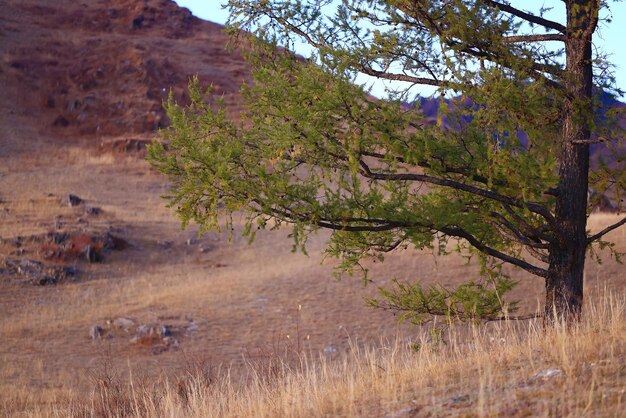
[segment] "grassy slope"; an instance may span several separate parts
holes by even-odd
[[[545,332],[537,322],[517,326],[506,324],[473,330],[472,335],[462,338],[452,329],[445,345],[439,345],[424,336],[421,349],[416,352],[401,344],[386,345],[375,349],[354,349],[344,357],[331,361],[323,358],[276,356],[269,362],[248,364],[249,375],[237,380],[224,373],[196,370],[176,381],[161,380],[156,383],[135,378],[130,385],[106,373],[100,374],[91,400],[67,402],[51,408],[28,411],[34,416],[139,416],[242,417],[375,416],[620,416],[624,410],[626,369],[626,298],[605,293],[586,305],[584,322],[573,329],[561,328]],[[548,371],[553,371],[553,376],[541,376]]]

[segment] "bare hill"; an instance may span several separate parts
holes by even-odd
[[[225,49],[228,39],[220,25],[200,20],[170,0],[126,0],[77,2],[69,0],[51,2],[39,0],[9,0],[4,2],[0,21],[1,78],[5,99],[10,100],[11,111],[28,116],[38,130],[68,139],[84,138],[90,140],[114,136],[149,133],[165,125],[162,102],[172,88],[177,100],[184,101],[188,79],[196,73],[204,84],[213,84],[216,93],[224,96],[226,103],[235,113],[238,107],[237,93],[246,74],[246,65],[239,51],[230,52]]]

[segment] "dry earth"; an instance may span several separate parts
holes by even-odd
[[[197,72],[204,84],[213,83],[236,115],[239,108],[236,90],[247,74],[240,52],[225,52],[226,39],[218,25],[199,21],[169,1],[95,1],[84,4],[67,0],[55,2],[10,0],[2,3],[0,81],[3,93],[0,97],[0,388],[0,406],[10,398],[36,403],[62,399],[72,392],[85,393],[91,389],[93,378],[106,363],[119,372],[150,376],[181,373],[196,362],[241,371],[246,361],[268,358],[290,348],[323,351],[329,358],[349,349],[350,340],[370,345],[398,335],[409,340],[418,330],[398,325],[388,313],[369,310],[362,300],[393,279],[421,279],[428,283],[452,284],[476,274],[477,268],[456,255],[443,258],[431,254],[408,251],[392,254],[383,265],[372,265],[374,283],[364,288],[358,278],[332,279],[333,260],[323,262],[320,254],[327,236],[322,233],[311,241],[309,256],[292,252],[286,231],[263,233],[250,245],[235,232],[232,237],[211,233],[199,238],[193,227],[183,232],[160,196],[168,191],[165,179],[150,170],[137,150],[165,121],[159,104],[171,85],[177,98],[183,101],[186,78]],[[592,293],[598,290],[624,291],[626,268],[604,254],[604,264],[587,263],[587,289]],[[520,283],[513,296],[523,300],[522,311],[533,312],[542,300],[542,281],[514,271]],[[594,231],[614,220],[616,215],[594,215],[590,226]],[[166,332],[138,335],[135,328],[142,325],[167,326]],[[626,251],[626,229],[611,234],[619,250]],[[72,207],[67,204],[68,193],[85,201]],[[87,247],[101,261],[90,263],[87,259]],[[36,285],[44,276],[57,284]],[[99,326],[96,339],[90,337],[90,328]]]

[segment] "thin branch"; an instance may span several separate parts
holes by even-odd
[[[524,233],[508,219],[503,215],[497,212],[492,211],[489,213],[492,218],[498,219],[498,224],[507,229],[514,234],[518,242],[526,246],[538,249],[549,249],[549,244],[544,243],[540,240],[537,240],[535,236],[530,236]]]
[[[504,43],[529,42],[557,41],[566,42],[566,36],[562,34],[538,34],[536,35],[530,35],[510,36],[504,37],[503,40]]]
[[[515,8],[507,4],[502,3],[497,1],[489,0],[483,0],[485,4],[496,8],[502,11],[510,14],[526,21],[532,23],[551,29],[553,29],[563,34],[567,33],[566,32],[566,27],[558,23],[523,11]]]
[[[362,64],[357,69],[367,75],[368,75],[382,79],[398,81],[403,81],[423,85],[441,86],[445,86],[447,84],[445,82],[429,78],[412,76],[406,74],[390,73],[383,71],[375,70],[370,66],[366,66]]]
[[[438,86],[444,85],[443,83],[435,79],[412,76],[404,74],[390,73],[383,71],[374,70],[371,66],[366,66],[363,64],[359,64],[358,69],[365,74],[375,77],[389,80],[409,82],[415,84]],[[277,21],[292,31],[300,36],[308,43],[312,46],[318,49],[323,49],[324,45],[316,41],[307,33],[298,27],[283,18],[272,13],[268,13],[269,17]]]
[[[485,254],[521,268],[537,276],[547,278],[549,273],[548,270],[535,266],[523,260],[504,253],[486,245],[474,236],[463,229],[456,227],[442,227],[438,228],[432,228],[451,236],[465,239],[474,247]]]
[[[523,218],[518,214],[508,205],[502,205],[505,209],[517,222],[520,225],[526,230],[526,234],[532,239],[540,241],[544,241],[552,243],[554,239],[546,234],[545,231],[531,225]]]
[[[364,177],[377,180],[390,181],[417,181],[451,188],[463,191],[516,207],[522,208],[526,208],[533,212],[542,216],[550,223],[554,223],[554,219],[551,213],[547,209],[540,205],[527,202],[521,202],[516,199],[506,196],[501,195],[495,192],[444,178],[433,177],[428,175],[413,173],[384,173],[372,172],[367,164],[362,161],[359,161],[362,169],[361,173]]]
[[[506,61],[500,56],[492,52],[484,52],[470,45],[469,46],[465,46],[461,43],[457,41],[450,41],[446,43],[451,47],[455,47],[464,46],[460,49],[458,51],[474,57],[488,60],[506,67],[511,68],[511,64]],[[531,66],[534,73],[530,74],[537,76],[537,72],[550,74],[556,77],[560,77],[564,71],[559,66],[555,65],[533,62]]]
[[[483,319],[488,322],[495,321],[513,321],[534,319],[543,317],[543,314],[538,313],[534,313],[532,314],[523,315],[517,316],[504,316],[492,318],[489,318]]]
[[[597,233],[587,238],[587,245],[591,244],[592,242],[597,240],[606,234],[616,229],[625,224],[626,224],[626,217],[619,221],[609,226]]]

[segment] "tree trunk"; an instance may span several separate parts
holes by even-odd
[[[587,237],[586,233],[589,162],[589,144],[591,137],[590,125],[593,117],[592,94],[592,54],[591,45],[592,35],[597,23],[597,3],[593,1],[576,0],[567,2],[566,70],[563,77],[566,98],[564,103],[562,139],[559,152],[559,193],[556,203],[555,213],[556,227],[556,241],[550,249],[549,264],[549,275],[546,281],[546,294],[545,319],[550,322],[555,319],[567,321],[576,320],[580,315],[583,303],[583,279]]]

